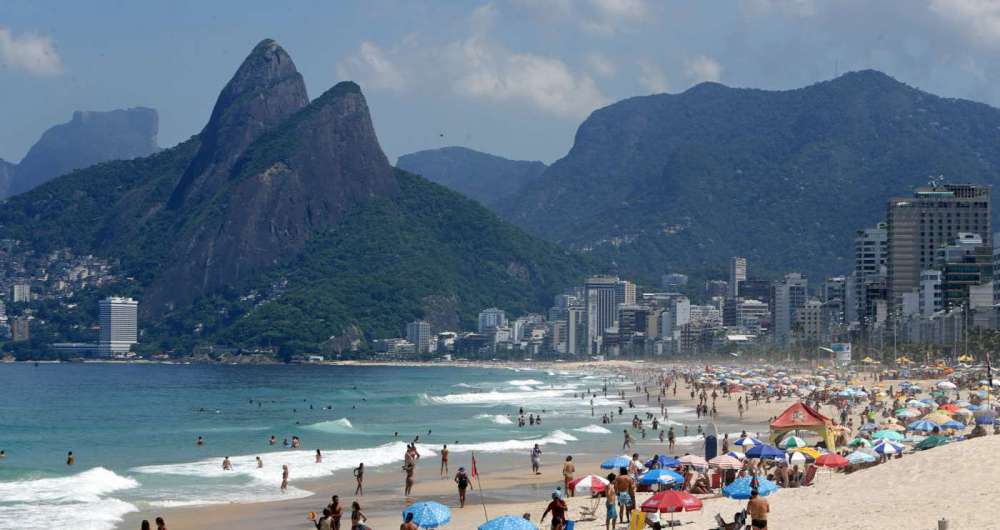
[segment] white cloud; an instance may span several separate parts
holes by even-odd
[[[993,0],[930,0],[929,7],[932,13],[950,22],[958,27],[964,35],[968,35],[980,43],[992,47],[1000,47],[1000,2]]]
[[[666,74],[662,67],[654,62],[644,60],[639,62],[640,70],[639,84],[645,89],[653,93],[660,93],[667,92],[670,88],[669,82]]]
[[[450,44],[448,56],[455,75],[451,85],[456,93],[471,98],[499,102],[526,103],[542,111],[564,117],[582,117],[608,102],[592,78],[586,75],[572,72],[566,64],[556,58],[527,53],[516,52],[488,43],[484,38],[474,37],[465,41]]]
[[[707,56],[702,55],[688,61],[685,68],[685,74],[687,78],[697,83],[707,81],[718,82],[721,78],[723,67],[717,60]]]
[[[385,89],[395,91],[403,91],[408,84],[403,74],[397,66],[380,47],[369,41],[362,41],[358,53],[337,64],[338,77],[355,79],[367,86],[377,89]]]
[[[542,22],[551,23],[563,20],[576,24],[586,32],[601,36],[610,36],[616,34],[618,30],[631,24],[640,23],[650,19],[650,11],[647,0],[589,0],[588,2],[568,0],[512,0],[515,6],[529,11],[539,18]]]
[[[597,12],[603,16],[609,18],[639,20],[647,15],[647,7],[644,0],[591,0],[591,3]]]
[[[22,70],[33,75],[44,76],[52,76],[61,74],[63,70],[62,62],[50,38],[46,36],[30,33],[15,35],[8,29],[0,26],[0,64]]]
[[[614,75],[617,69],[614,63],[604,55],[598,52],[592,52],[587,55],[585,59],[588,68],[596,75],[600,77],[609,77]]]

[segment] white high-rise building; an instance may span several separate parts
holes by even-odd
[[[621,280],[617,282],[615,294],[616,298],[616,303],[619,305],[635,305],[636,301],[636,285],[628,280]]]
[[[431,332],[431,328],[429,323],[425,321],[414,321],[407,324],[406,333],[407,340],[415,345],[416,353],[426,353],[430,351],[432,339]]]
[[[731,257],[730,262],[728,292],[728,297],[734,299],[740,297],[739,288],[739,284],[747,279],[747,271],[748,267],[746,257]]]
[[[507,326],[507,319],[504,311],[497,308],[488,308],[480,312],[478,318],[478,332],[483,333]]]
[[[775,342],[780,345],[786,345],[790,338],[792,325],[797,310],[805,305],[807,292],[807,280],[798,273],[787,273],[783,281],[775,282],[773,289],[773,298],[774,302],[773,313],[773,333]]]
[[[618,285],[620,281],[617,277],[601,276],[594,276],[585,281],[585,298],[587,317],[587,353],[601,353],[603,349],[599,345],[606,329],[617,327],[617,295],[619,291]]]
[[[106,356],[114,356],[127,353],[138,340],[137,309],[138,303],[135,299],[120,297],[109,297],[99,301],[100,340],[98,347],[99,354]]]
[[[14,303],[25,302],[30,302],[31,299],[30,284],[25,282],[14,283],[12,297]]]

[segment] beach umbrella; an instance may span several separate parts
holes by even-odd
[[[873,456],[864,452],[859,451],[855,451],[847,455],[847,461],[852,465],[875,462],[876,458]]]
[[[479,526],[477,530],[538,530],[537,526],[520,516],[505,515],[493,519]]]
[[[882,430],[873,434],[872,437],[874,439],[886,439],[894,441],[901,441],[905,438],[901,434],[895,431],[889,430]]]
[[[816,459],[805,453],[801,452],[791,452],[786,455],[788,464],[793,465],[799,464],[800,465],[804,465],[815,460]]]
[[[644,464],[648,468],[652,468],[654,463],[659,463],[660,468],[675,467],[679,465],[679,461],[675,458],[671,457],[667,455],[658,455],[653,459],[651,459]]]
[[[976,411],[974,415],[976,425],[988,425],[993,423],[995,418],[994,414],[990,410],[986,409],[982,409]]]
[[[726,456],[729,456],[741,461],[746,459],[746,458],[745,454],[737,452],[731,451],[726,453]]]
[[[874,423],[870,422],[866,423],[859,428],[859,432],[865,432],[878,430],[878,426]]]
[[[959,410],[959,406],[955,404],[951,403],[946,403],[937,407],[941,410],[944,410],[952,414]]]
[[[895,416],[901,418],[914,418],[920,416],[921,412],[909,408],[904,409],[899,409],[895,412]]]
[[[910,430],[924,432],[931,432],[939,428],[939,425],[933,422],[925,420],[919,420],[910,423],[906,426]]]
[[[942,424],[952,419],[947,413],[941,412],[935,412],[928,415],[923,418],[924,420],[931,421],[938,424]]]
[[[786,449],[791,448],[803,447],[807,445],[806,441],[800,437],[794,436],[789,436],[781,441],[778,446]]]
[[[734,443],[737,446],[743,447],[745,450],[753,446],[760,445],[764,443],[759,440],[748,436],[737,439]]]
[[[413,513],[413,522],[421,528],[435,528],[447,524],[451,519],[451,512],[448,506],[432,501],[415,502],[402,511],[404,521],[409,513]]]
[[[903,426],[898,424],[892,423],[885,423],[880,426],[880,429],[888,430],[892,431],[901,432],[907,429]]]
[[[810,457],[814,459],[820,457],[824,453],[815,448],[811,447],[805,447],[801,448],[797,448],[792,451],[795,452],[799,452],[805,454]]]
[[[829,453],[823,455],[816,459],[816,465],[824,467],[837,468],[846,467],[849,463],[846,458],[835,453]]]
[[[784,458],[784,452],[779,449],[769,445],[756,445],[745,452],[748,458],[773,459]]]
[[[914,446],[919,450],[924,450],[933,448],[948,443],[947,437],[938,435],[933,435],[926,438]]]
[[[870,441],[863,438],[857,437],[853,439],[848,443],[848,447],[869,447],[872,445]]]
[[[942,381],[937,384],[937,388],[945,390],[953,390],[957,388],[957,385],[949,381]]]
[[[727,455],[720,455],[708,461],[709,466],[719,469],[738,469],[742,468],[742,462],[737,458]]]
[[[684,482],[684,477],[678,473],[674,471],[666,469],[656,469],[647,472],[639,477],[639,484],[644,485],[665,485]]]
[[[884,440],[878,444],[874,446],[873,450],[877,453],[885,455],[898,454],[903,452],[903,446],[892,442],[887,440]]]
[[[605,469],[616,470],[623,467],[628,468],[631,462],[631,458],[624,456],[615,456],[607,459],[601,463],[600,468]]]
[[[588,475],[574,480],[569,483],[569,487],[574,493],[588,495],[594,493],[599,493],[605,490],[609,483],[606,479],[595,475]]]
[[[708,464],[705,459],[696,455],[692,455],[688,454],[690,455],[685,455],[678,459],[679,463],[683,465],[691,466],[701,468],[707,468]]]
[[[748,477],[739,477],[733,482],[723,488],[722,492],[726,497],[745,500],[750,498],[752,488],[752,481],[756,479],[756,488],[760,496],[767,496],[779,489],[777,484],[763,477]]]
[[[687,492],[675,490],[668,490],[655,494],[640,505],[641,511],[648,513],[671,513],[671,523],[669,526],[674,526],[673,521],[674,513],[682,511],[696,511],[702,509],[702,501]]]
[[[959,430],[963,429],[967,426],[959,421],[951,420],[941,425],[942,428],[949,429],[954,429]]]

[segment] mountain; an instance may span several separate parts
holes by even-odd
[[[547,166],[539,161],[516,161],[462,147],[455,146],[421,151],[399,157],[397,161],[397,167],[419,175],[455,190],[488,206],[498,204],[519,191],[524,185],[537,179],[545,170]]]
[[[0,205],[0,228],[8,237],[26,242],[37,253],[67,247],[109,259],[120,267],[121,282],[101,290],[139,297],[145,347],[188,351],[198,344],[225,344],[246,347],[273,347],[284,353],[317,350],[400,334],[406,322],[423,317],[442,330],[472,325],[479,308],[495,305],[517,312],[544,310],[554,294],[582,278],[587,262],[583,257],[527,235],[470,199],[390,165],[379,145],[364,95],[354,82],[340,82],[310,103],[300,76],[284,49],[268,39],[254,49],[221,94],[205,129],[187,142],[145,158],[104,163],[56,179]],[[81,308],[93,307],[91,301],[78,301]]]
[[[1,194],[0,198],[28,191],[45,182],[74,170],[110,160],[127,159],[147,156],[157,151],[158,115],[154,109],[138,107],[130,109],[103,112],[87,111],[76,111],[69,122],[47,129],[16,167],[7,193]]]
[[[8,195],[11,182],[17,165],[8,162],[0,158],[0,198],[6,197]]]
[[[621,271],[652,280],[665,271],[724,271],[729,256],[748,256],[753,275],[799,270],[816,279],[828,274],[842,274],[852,269],[854,231],[884,219],[887,198],[907,194],[933,176],[942,175],[949,181],[1000,184],[1000,111],[985,104],[938,97],[906,85],[876,71],[860,71],[796,90],[772,91],[733,88],[706,82],[677,95],[663,94],[626,99],[593,112],[578,129],[572,149],[537,180],[497,207],[502,216],[536,234],[616,263]]]

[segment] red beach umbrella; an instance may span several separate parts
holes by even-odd
[[[835,453],[830,453],[822,455],[814,461],[819,466],[833,468],[841,468],[849,465],[849,461],[844,457]]]
[[[701,510],[702,506],[702,501],[687,492],[675,490],[667,490],[654,495],[641,504],[641,511],[649,513],[672,513],[682,511],[694,511]]]
[[[569,482],[569,487],[574,493],[583,494],[601,493],[605,490],[609,483],[608,481],[600,477],[593,475],[588,475]]]

